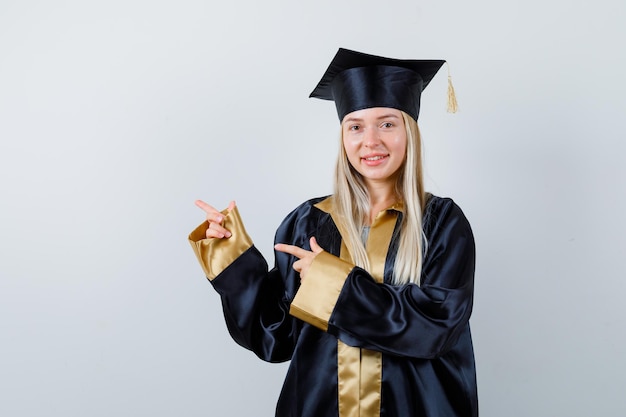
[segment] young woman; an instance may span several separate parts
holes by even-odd
[[[188,237],[208,279],[221,296],[228,328],[235,341],[268,362],[292,361],[276,408],[276,416],[310,417],[439,416],[478,416],[474,358],[468,321],[472,310],[475,251],[471,228],[462,212],[452,200],[427,194],[423,189],[420,136],[417,124],[421,93],[445,61],[396,60],[340,49],[311,96],[335,101],[341,125],[341,136],[333,196],[308,200],[287,216],[276,233],[275,267],[270,270],[246,232],[234,203],[222,212],[199,200],[195,203],[206,212],[206,221]]]

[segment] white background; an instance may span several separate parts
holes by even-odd
[[[339,132],[334,104],[307,98],[339,46],[397,58],[441,58],[449,60],[461,110],[456,116],[445,113],[446,73],[444,68],[424,93],[421,116],[429,191],[456,199],[474,228],[478,248],[475,307],[472,320],[482,417],[626,416],[625,228],[625,178],[626,58],[624,52],[626,5],[622,0],[429,1],[149,1],[145,0],[67,1],[0,0],[0,416],[271,416],[287,367],[263,363],[231,340],[223,322],[219,300],[197,264],[185,237],[204,218],[192,202],[200,197],[221,208],[236,198],[253,240],[270,257],[274,231],[284,216],[304,199],[329,194]]]

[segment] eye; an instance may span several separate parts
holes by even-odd
[[[356,131],[360,130],[360,126],[358,125],[352,125],[347,128],[351,131]]]
[[[383,128],[390,128],[394,126],[393,123],[389,122],[383,122],[381,126]]]

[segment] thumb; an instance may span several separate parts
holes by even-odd
[[[310,240],[310,246],[312,251],[317,254],[323,251],[323,250],[318,244],[315,237],[311,237]]]
[[[231,200],[227,208],[227,209],[229,213],[235,208],[236,204],[234,200],[232,202]]]

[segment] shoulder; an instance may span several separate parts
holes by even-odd
[[[285,219],[286,220],[292,217],[298,217],[322,211],[317,207],[321,204],[324,204],[329,201],[331,196],[325,196],[321,197],[316,197],[308,200],[304,202],[299,205],[288,214]]]
[[[431,217],[439,217],[449,215],[461,216],[465,217],[462,210],[459,206],[452,198],[448,197],[442,197],[431,194],[428,194],[428,198],[426,204],[424,212],[424,218]]]
[[[467,233],[472,234],[470,224],[463,211],[452,198],[446,197],[441,197],[429,194],[424,212],[423,219],[424,228],[427,235],[435,233],[442,229],[453,229]]]

